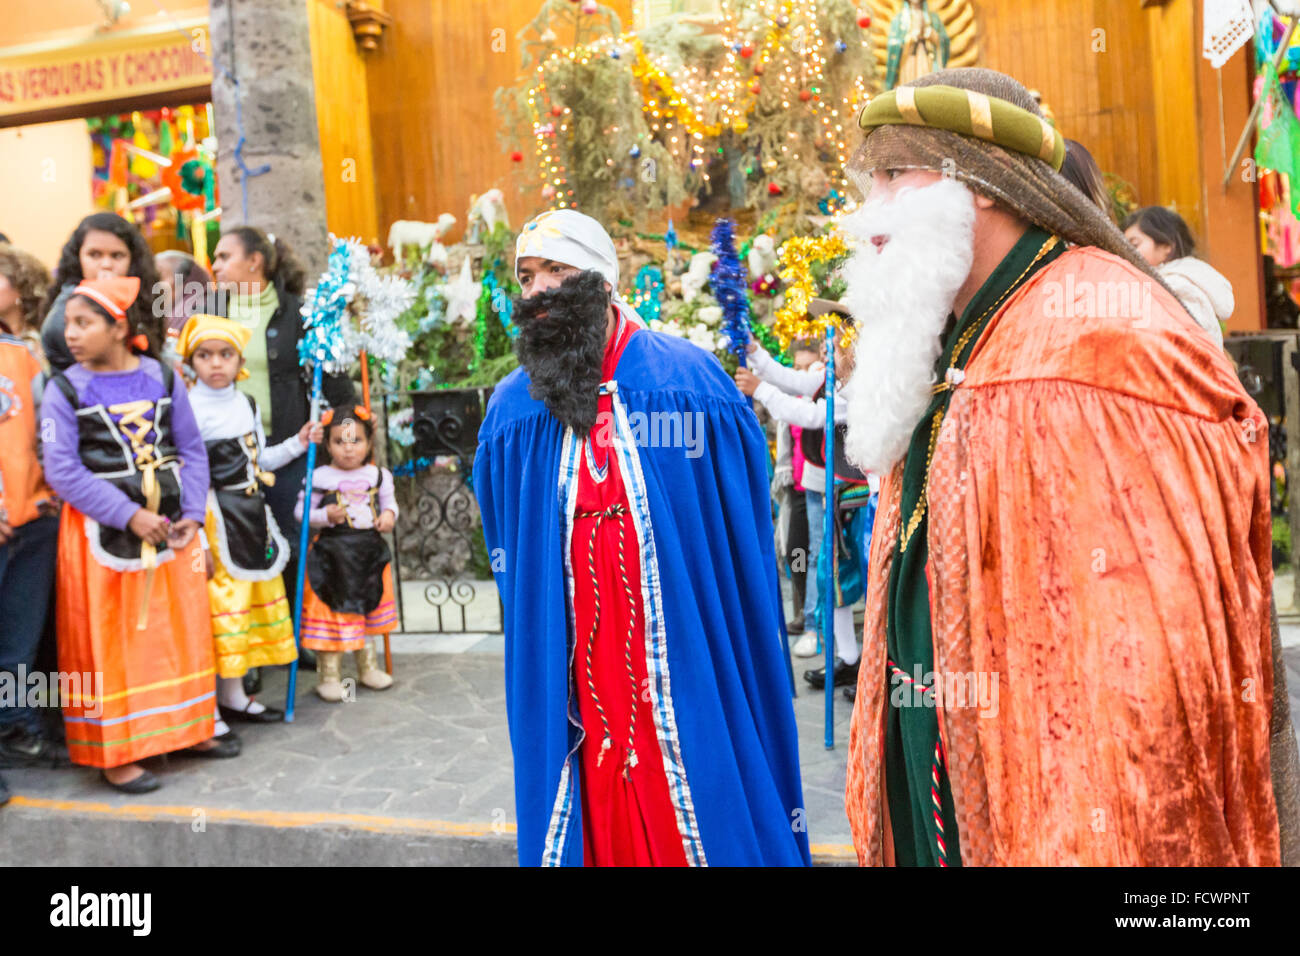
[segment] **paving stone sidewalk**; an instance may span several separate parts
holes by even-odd
[[[505,716],[501,635],[428,635],[394,635],[395,686],[382,694],[359,688],[355,702],[329,705],[314,697],[314,673],[300,673],[296,722],[288,725],[237,725],[245,746],[241,757],[223,761],[171,756],[150,762],[165,784],[160,791],[136,798],[118,794],[103,785],[96,771],[81,768],[59,771],[3,771],[16,800],[0,812],[0,843],[14,854],[0,854],[0,863],[29,858],[44,863],[102,861],[155,864],[170,840],[178,847],[161,860],[229,863],[229,855],[211,858],[213,843],[185,843],[177,834],[198,810],[217,819],[259,826],[232,841],[244,863],[324,862],[351,846],[352,862],[393,863],[449,862],[508,863],[513,860],[514,805],[511,756]],[[800,675],[820,659],[793,661],[800,694],[795,703],[810,842],[823,863],[852,860],[843,796],[850,704],[836,695],[835,750],[824,749],[824,697],[805,686]],[[1293,717],[1300,729],[1300,623],[1286,622],[1283,634]],[[300,835],[297,842],[274,842],[285,826],[332,829],[338,839]],[[284,670],[268,669],[263,700],[279,705],[284,699]],[[131,821],[151,820],[148,840],[123,826]],[[19,853],[19,845],[38,844],[39,857]],[[354,839],[361,832],[381,835],[363,846]],[[73,826],[64,814],[81,813]]]
[[[314,673],[300,673],[296,721],[288,725],[236,725],[245,747],[238,759],[212,760],[173,755],[151,760],[149,766],[164,779],[164,789],[135,798],[111,791],[91,769],[4,771],[5,778],[18,798],[13,805],[31,813],[70,804],[92,804],[129,815],[139,805],[171,808],[170,819],[185,823],[197,812],[257,821],[274,827],[279,819],[310,820],[340,826],[379,826],[405,832],[403,825],[473,825],[472,834],[495,834],[512,845],[515,818],[511,755],[505,717],[503,658],[499,652],[401,653],[402,636],[394,638],[395,687],[380,693],[359,689],[354,703],[327,704],[314,697]],[[809,834],[828,860],[846,859],[850,840],[842,802],[849,705],[837,699],[837,750],[823,749],[821,696],[808,693],[797,700]],[[284,698],[284,670],[269,670],[262,699],[278,705]],[[8,809],[0,810],[0,843],[4,838]],[[394,843],[392,862],[403,862],[401,847]],[[46,862],[59,862],[57,850]]]

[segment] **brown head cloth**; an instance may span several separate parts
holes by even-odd
[[[1139,255],[1112,221],[1088,198],[1044,160],[959,133],[918,125],[883,125],[867,131],[866,138],[849,161],[847,171],[865,195],[869,192],[871,171],[885,168],[948,170],[976,192],[991,199],[1030,222],[1072,244],[1097,247],[1121,257],[1163,285],[1163,281]],[[1041,117],[1041,110],[1026,88],[1009,76],[989,69],[963,68],[933,72],[907,85],[918,87],[942,85],[975,91],[1005,101]]]

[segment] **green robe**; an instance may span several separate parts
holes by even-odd
[[[938,392],[914,432],[905,458],[900,501],[900,535],[888,582],[886,683],[889,689],[885,723],[885,776],[896,864],[902,866],[960,865],[960,848],[950,783],[936,752],[939,740],[938,719],[932,696],[913,681],[919,677],[923,683],[934,669],[929,590],[926,573],[928,508],[919,509],[920,520],[902,544],[925,487],[931,450],[953,390]],[[1012,293],[1065,250],[1061,242],[1035,261],[1050,234],[1032,226],[979,289],[959,320],[952,320],[936,372],[941,383],[948,368],[964,369],[982,333]],[[937,809],[931,783],[936,772],[939,780]]]

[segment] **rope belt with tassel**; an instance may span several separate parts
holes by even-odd
[[[161,501],[161,491],[156,472],[163,465],[178,461],[175,456],[159,457],[153,443],[146,442],[146,437],[154,427],[153,421],[144,419],[144,415],[154,408],[154,403],[147,399],[113,405],[107,409],[112,414],[121,414],[119,428],[131,443],[135,464],[142,476],[141,491],[145,498],[145,508],[155,514],[159,512]],[[157,563],[157,547],[150,542],[141,540],[141,564],[146,573],[145,583],[137,618],[137,630],[147,629],[150,600]]]
[[[602,522],[608,518],[617,519],[619,532],[618,562],[630,613],[629,625],[624,647],[625,664],[631,690],[631,707],[623,772],[624,778],[630,780],[630,771],[638,762],[634,746],[634,740],[639,694],[632,662],[633,645],[637,624],[635,599],[627,573],[625,553],[625,518],[631,514],[624,505],[614,505],[603,511],[577,513],[576,518],[595,518],[588,546],[588,563],[591,576],[595,606],[594,618],[587,642],[585,663],[588,688],[602,723],[604,734],[596,766],[602,765],[606,753],[613,745],[609,720],[595,688],[592,664],[594,645],[599,626],[601,606],[599,585],[595,561],[595,546]]]

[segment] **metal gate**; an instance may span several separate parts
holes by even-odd
[[[503,609],[488,563],[477,504],[472,487],[472,467],[478,432],[491,388],[421,390],[400,393],[412,402],[414,444],[407,448],[397,446],[385,428],[401,517],[394,530],[394,581],[401,632],[433,633],[500,632],[503,628]]]

